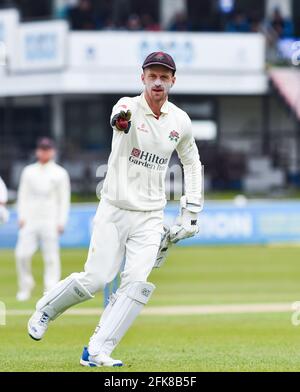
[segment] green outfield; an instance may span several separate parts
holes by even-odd
[[[141,315],[113,355],[123,360],[127,366],[123,368],[110,370],[115,372],[130,371],[300,371],[300,328],[292,325],[289,304],[300,300],[300,265],[299,258],[300,248],[276,247],[219,247],[215,248],[173,248],[165,266],[152,274],[150,281],[156,284],[157,288],[148,306],[149,310],[166,309],[166,314],[148,314]],[[6,326],[0,326],[1,350],[0,371],[104,371],[100,369],[81,368],[78,363],[82,347],[87,341],[98,320],[97,309],[102,307],[102,298],[99,294],[95,299],[77,307],[79,314],[68,314],[61,317],[52,324],[44,341],[34,343],[26,334],[27,313],[32,310],[35,302],[41,293],[42,263],[39,254],[34,259],[33,268],[38,284],[34,292],[34,298],[27,303],[18,304],[15,299],[16,286],[13,253],[9,251],[0,251],[0,300],[5,303],[8,311]],[[64,276],[72,272],[81,270],[86,256],[86,250],[63,250],[62,255]],[[181,314],[183,309],[203,309],[205,304],[210,314],[188,312]],[[240,306],[237,313],[227,312],[231,304]],[[221,305],[226,305],[224,312],[213,312]],[[262,306],[260,313],[255,311],[255,304]],[[251,313],[247,311],[247,304],[254,305]],[[275,310],[268,309],[268,305],[275,305]],[[171,315],[167,314],[168,309],[174,310]],[[286,306],[284,312],[279,305]]]

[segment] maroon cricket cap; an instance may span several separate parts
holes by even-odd
[[[55,148],[55,144],[53,140],[47,137],[43,137],[39,139],[37,143],[37,148],[40,149],[46,150],[50,149],[54,149]]]
[[[176,66],[174,61],[172,57],[168,54],[164,52],[153,52],[147,56],[143,64],[142,68],[144,69],[152,65],[161,65],[166,67],[170,69],[175,72],[176,72]]]

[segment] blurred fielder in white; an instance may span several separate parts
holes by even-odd
[[[19,233],[15,254],[19,289],[17,295],[17,300],[21,301],[25,301],[29,299],[34,285],[34,281],[31,270],[31,260],[33,255],[40,246],[43,255],[44,263],[44,288],[46,292],[56,285],[59,280],[61,275],[59,249],[59,236],[63,233],[68,217],[70,201],[70,183],[69,176],[65,169],[54,162],[55,154],[55,146],[53,141],[48,138],[43,138],[38,141],[36,152],[37,162],[24,168],[21,177],[18,194],[18,201],[17,205],[18,209]]]
[[[186,113],[168,101],[168,93],[176,80],[175,76],[176,66],[171,56],[161,52],[149,54],[143,65],[142,81],[145,87],[142,95],[132,98],[123,98],[114,106],[111,117],[113,132],[112,150],[108,164],[108,169],[101,195],[101,200],[94,221],[94,226],[87,260],[83,272],[72,274],[57,285],[37,303],[36,311],[28,322],[28,332],[33,339],[40,340],[47,330],[49,323],[70,307],[91,298],[117,275],[124,257],[125,264],[119,289],[111,298],[90,341],[89,346],[84,348],[80,364],[86,366],[122,366],[122,361],[113,359],[110,355],[149,299],[155,288],[147,279],[158,257],[163,231],[163,210],[166,204],[165,187],[164,183],[169,161],[174,149],[178,154],[184,167],[185,185],[185,195],[181,199],[180,216],[175,225],[171,227],[170,238],[172,243],[194,235],[198,232],[197,217],[202,208],[202,173],[199,155],[192,133],[191,121]]]
[[[9,215],[8,211],[6,208],[6,204],[8,199],[8,195],[7,188],[4,182],[0,176],[0,225],[5,223],[8,221]]]

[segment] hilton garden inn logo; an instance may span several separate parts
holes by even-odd
[[[148,168],[148,169],[161,171],[165,170],[166,166],[168,163],[168,158],[162,158],[157,155],[153,153],[151,153],[135,148],[134,147],[129,158],[129,162],[130,162],[134,164]]]

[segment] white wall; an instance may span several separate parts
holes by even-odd
[[[268,87],[265,69],[265,38],[259,34],[186,33],[114,32],[69,32],[67,25],[63,20],[42,23],[26,23],[19,26],[13,53],[10,59],[10,73],[0,75],[1,80],[0,96],[73,93],[133,93],[140,92],[141,86],[140,80],[141,64],[150,52],[164,50],[174,56],[178,71],[178,80],[173,93],[194,94],[229,94],[248,95],[265,93]]]

